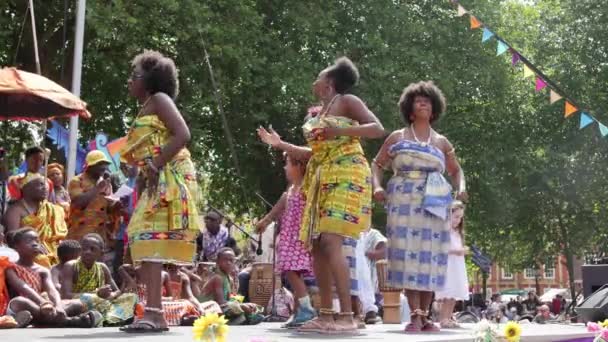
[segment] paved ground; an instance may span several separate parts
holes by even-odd
[[[403,335],[401,325],[382,325],[370,326],[362,331],[362,335],[348,338],[328,337],[316,335],[301,335],[280,328],[280,324],[274,323],[266,323],[256,326],[230,327],[227,342],[280,342],[284,341],[305,342],[328,340],[335,342],[359,341],[410,342],[445,341],[456,342],[473,341],[471,330],[463,329],[451,330],[431,335]],[[72,342],[76,341],[105,342],[192,342],[191,328],[176,327],[170,332],[157,335],[131,335],[119,332],[116,328],[86,329],[20,329],[0,331],[0,341],[15,342]],[[571,326],[561,325],[528,325],[522,326],[523,330],[522,342],[559,341],[590,336],[582,325]]]

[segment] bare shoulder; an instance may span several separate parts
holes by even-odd
[[[395,143],[396,143],[402,139],[404,135],[405,128],[397,130],[396,130],[390,133],[388,137],[386,139],[384,144],[391,145]]]
[[[50,271],[44,267],[37,264],[34,264],[33,269],[35,271],[41,276],[43,277],[47,277],[50,276]]]
[[[444,153],[446,153],[453,149],[453,147],[449,140],[443,135],[439,133],[435,132],[434,131],[433,140],[435,140],[436,146],[440,148]]]
[[[346,94],[340,97],[340,99],[343,105],[349,106],[352,105],[362,104],[364,103],[358,96],[350,94]]]
[[[162,92],[158,92],[156,93],[150,97],[150,103],[153,105],[161,104],[159,105],[165,105],[170,102],[171,103],[173,103],[173,99],[166,94]]]

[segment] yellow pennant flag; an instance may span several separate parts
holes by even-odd
[[[457,9],[458,13],[459,18],[460,17],[464,16],[467,12],[465,8],[460,5],[459,4]]]
[[[482,25],[482,24],[475,16],[471,15],[470,17],[470,21],[471,29],[477,29],[481,27]]]
[[[577,108],[568,101],[566,101],[565,104],[565,116],[566,118],[578,111],[578,108]]]
[[[527,78],[535,75],[535,74],[530,67],[527,66],[529,65],[524,64],[523,71],[524,69],[524,78]]]
[[[550,92],[550,103],[552,104],[556,102],[561,99],[562,99],[562,96],[556,92],[552,90]]]

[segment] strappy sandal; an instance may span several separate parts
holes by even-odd
[[[422,312],[420,309],[419,309],[412,311],[410,315],[410,321],[405,327],[404,332],[407,333],[419,333],[421,332],[421,328],[415,321],[416,318],[419,317]]]
[[[432,320],[429,319],[429,312],[427,311],[423,311],[418,315],[421,317],[422,321],[422,326],[421,331],[424,332],[439,332],[440,328],[435,325]]]
[[[297,331],[303,333],[311,333],[328,334],[332,331],[336,331],[335,322],[333,318],[334,311],[330,309],[319,309],[319,316],[307,322],[298,328]],[[331,320],[320,319],[324,316],[324,317],[331,317]]]
[[[340,317],[350,317],[353,322],[350,327],[338,324],[337,322],[335,325],[335,329],[329,331],[329,334],[334,335],[345,335],[352,336],[360,334],[358,329],[360,329],[357,323],[354,318],[354,312],[342,312],[337,314]],[[366,325],[362,322],[363,326]]]
[[[440,327],[444,329],[451,329],[460,328],[460,325],[456,322],[454,320],[448,319],[449,320],[444,320],[440,322]]]
[[[145,319],[141,319],[133,323],[119,328],[120,331],[127,333],[160,333],[169,331],[169,327],[160,327],[154,322]],[[161,309],[153,308],[146,308],[145,311],[148,312],[152,312],[161,315],[164,313]]]

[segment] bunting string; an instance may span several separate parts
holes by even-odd
[[[535,84],[535,92],[541,92],[547,88],[549,89],[549,101],[551,105],[562,100],[564,101],[564,118],[571,118],[576,112],[580,113],[579,118],[579,129],[585,128],[593,124],[597,124],[600,133],[602,137],[608,136],[608,126],[603,124],[587,110],[582,110],[580,105],[571,97],[566,94],[561,88],[523,55],[504,39],[493,30],[477,16],[473,15],[470,11],[460,4],[458,0],[449,0],[455,5],[458,17],[463,17],[469,14],[469,25],[472,30],[482,29],[482,36],[481,40],[482,44],[489,43],[492,39],[496,40],[496,55],[500,56],[508,52],[511,54],[511,66],[516,67],[520,62],[523,66],[523,75],[524,79],[530,78],[534,80]]]

